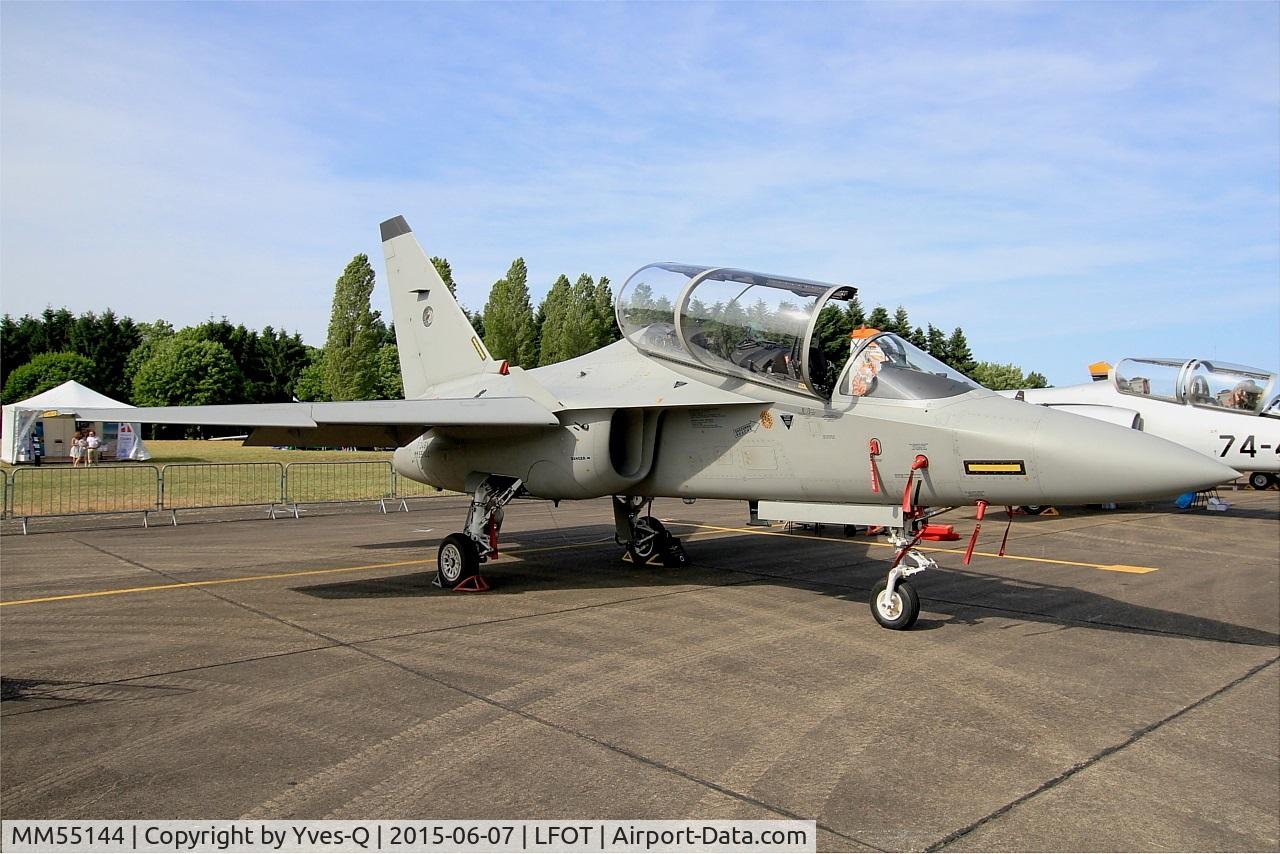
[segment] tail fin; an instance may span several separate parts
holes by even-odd
[[[432,386],[447,381],[486,372],[494,361],[451,293],[421,247],[403,216],[396,216],[380,225],[391,297],[392,313],[406,400],[420,397]]]

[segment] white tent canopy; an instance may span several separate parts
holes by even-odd
[[[32,437],[40,426],[45,438],[44,455],[53,458],[69,456],[69,436],[74,432],[78,409],[132,409],[128,404],[115,400],[73,381],[69,381],[26,400],[3,406],[2,434],[0,441],[0,460],[10,463],[31,461]],[[103,456],[113,456],[117,459],[146,460],[152,457],[141,439],[140,424],[131,422],[94,421],[94,429],[104,441]],[[67,445],[66,451],[49,446],[51,441]],[[67,440],[49,438],[67,432]]]

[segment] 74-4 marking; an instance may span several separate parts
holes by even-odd
[[[1268,444],[1256,445],[1254,435],[1248,435],[1241,443],[1237,450],[1240,453],[1256,457],[1259,449],[1264,450],[1268,450],[1273,447]],[[1230,450],[1236,438],[1234,435],[1226,434],[1219,434],[1219,440],[1225,440],[1226,443],[1219,457],[1225,457]],[[1280,455],[1280,444],[1276,444],[1274,452]]]

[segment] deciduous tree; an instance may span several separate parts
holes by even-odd
[[[540,305],[535,322],[538,330],[539,357],[537,362],[541,365],[553,364],[566,358],[565,339],[566,326],[572,294],[572,287],[567,277],[562,274],[555,281]]]
[[[1004,364],[989,362],[977,362],[969,376],[982,385],[993,390],[1002,390],[1023,388],[1025,380],[1022,370],[1016,365],[1011,363]]]
[[[429,259],[452,295],[456,296],[456,285],[454,281],[451,266],[447,259],[435,256]]]
[[[568,310],[563,332],[562,348],[563,354],[562,359],[572,358],[590,352],[596,348],[600,335],[599,323],[595,299],[595,283],[591,276],[584,273],[578,277],[571,289]]]
[[[316,402],[325,402],[333,399],[327,387],[325,378],[323,349],[308,347],[308,361],[299,373],[292,387],[292,395],[301,401]]]
[[[20,401],[72,380],[91,387],[96,377],[95,365],[88,358],[73,352],[40,353],[26,363],[14,369],[5,383],[0,397],[6,404]]]
[[[324,351],[324,368],[326,387],[335,400],[361,400],[375,398],[378,376],[377,351],[385,332],[380,316],[370,308],[370,299],[374,285],[375,274],[366,255],[360,254],[354,257],[336,283],[328,334]]]
[[[133,399],[138,406],[168,406],[225,404],[243,401],[244,376],[228,349],[219,343],[201,338],[198,334],[180,334],[164,341],[139,368],[133,382]]]
[[[485,345],[494,358],[525,367],[536,367],[539,353],[534,349],[535,341],[534,313],[531,306],[527,280],[527,268],[523,258],[517,258],[511,265],[505,277],[495,282],[484,310],[483,320]]]
[[[384,344],[377,353],[378,379],[376,391],[378,399],[391,400],[404,399],[403,384],[397,345],[393,344]]]

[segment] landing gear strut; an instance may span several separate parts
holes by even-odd
[[[918,454],[911,466],[901,505],[903,526],[890,528],[890,540],[897,550],[886,579],[876,584],[872,589],[869,603],[873,616],[882,627],[897,630],[907,630],[917,621],[920,606],[918,594],[906,578],[937,566],[936,562],[915,548],[923,536],[930,512],[918,504],[919,485],[915,473],[927,470],[929,463],[927,457]]]
[[[613,496],[613,504],[616,530],[615,539],[625,550],[635,564],[642,565],[659,558],[665,566],[680,566],[689,562],[679,541],[668,532],[660,520],[651,515],[640,515],[653,499],[633,496]]]
[[[441,542],[438,553],[437,576],[433,583],[444,589],[488,590],[488,585],[480,575],[480,565],[498,556],[498,536],[503,520],[503,508],[521,492],[524,483],[519,479],[492,475],[480,482],[475,489],[463,532],[451,534]]]
[[[908,539],[906,534],[909,529],[895,528],[891,530],[891,542],[898,550],[887,577],[873,586],[870,598],[870,608],[875,619],[883,627],[896,630],[908,630],[917,620],[920,607],[919,597],[914,587],[906,578],[937,566],[936,562],[918,551],[915,547],[921,538],[918,533]],[[924,522],[920,520],[915,527],[923,527]]]

